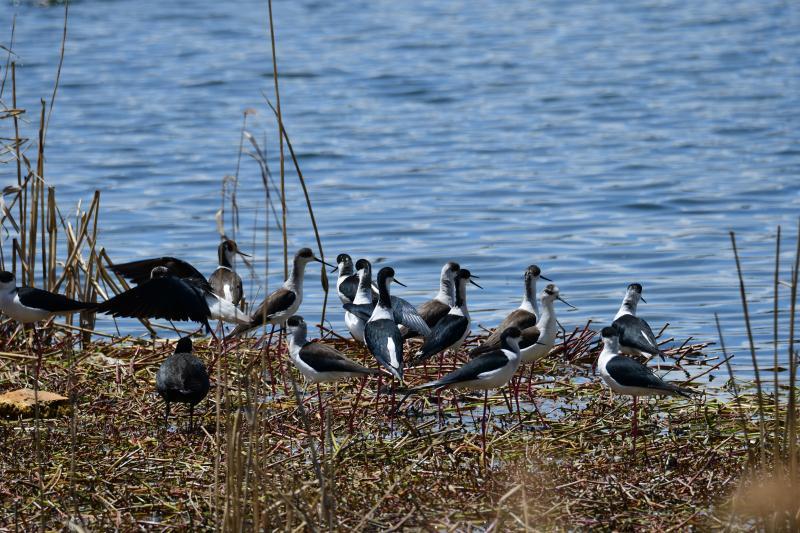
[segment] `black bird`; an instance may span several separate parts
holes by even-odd
[[[395,271],[390,267],[383,267],[378,274],[379,300],[365,326],[365,341],[369,350],[377,360],[381,364],[395,377],[402,382],[403,378],[403,339],[395,321],[394,314],[392,309],[389,288],[389,284],[393,281],[403,286],[400,282],[394,279]],[[349,310],[354,304],[346,304],[345,308]]]
[[[488,349],[494,349],[499,346],[501,333],[509,327],[516,327],[523,331],[529,328],[536,326],[539,314],[536,291],[536,287],[538,279],[544,279],[551,282],[549,278],[541,275],[541,269],[536,265],[530,265],[526,270],[524,274],[524,291],[522,301],[518,308],[511,312],[489,336],[484,341],[480,346],[471,350],[470,355],[475,356]]]
[[[98,312],[107,313],[117,317],[144,318],[158,318],[177,321],[192,321],[202,324],[208,332],[212,331],[208,319],[216,319],[239,324],[246,324],[250,322],[250,317],[238,309],[231,303],[214,294],[210,285],[203,278],[189,277],[177,277],[167,266],[156,266],[152,270],[150,279],[97,305]]]
[[[234,306],[238,306],[243,296],[243,284],[242,279],[237,272],[233,270],[235,255],[240,255],[244,257],[250,257],[239,249],[236,242],[227,238],[222,241],[218,248],[218,267],[211,275],[208,280],[215,294],[221,298],[231,302]]]
[[[165,400],[165,426],[168,420],[170,409],[170,403],[174,402],[189,404],[189,424],[188,431],[192,431],[192,425],[194,406],[205,398],[210,388],[210,382],[207,370],[203,362],[192,354],[192,343],[190,337],[183,337],[178,342],[174,353],[167,358],[160,366],[156,376],[156,387],[158,394]]]
[[[321,259],[317,258],[310,248],[301,248],[294,256],[292,270],[288,278],[279,289],[270,294],[252,314],[252,318],[247,324],[238,326],[232,331],[228,338],[234,337],[265,324],[279,325],[283,326],[289,318],[295,314],[302,303],[304,274],[306,265],[313,260],[328,266],[332,266]]]
[[[660,355],[663,360],[664,356],[659,347],[652,329],[646,321],[636,316],[638,301],[646,302],[642,296],[642,284],[634,283],[628,286],[625,296],[612,324],[619,332],[620,350],[625,354],[637,356]]]
[[[15,277],[10,271],[0,271],[0,312],[14,319],[23,324],[28,324],[48,319],[53,316],[70,314],[76,312],[95,308],[96,304],[77,301],[62,295],[36,288],[16,286]]]
[[[603,381],[615,393],[623,395],[629,395],[633,397],[633,415],[632,432],[634,448],[636,435],[638,427],[637,414],[637,400],[639,396],[653,396],[676,395],[687,397],[697,392],[690,389],[682,388],[663,380],[654,374],[650,368],[631,358],[620,354],[620,332],[616,327],[612,326],[601,329],[601,335],[604,345],[598,360],[597,368]]]
[[[470,271],[466,269],[459,269],[455,277],[456,291],[456,299],[449,312],[432,327],[431,334],[425,340],[421,348],[410,365],[418,365],[438,353],[448,349],[457,350],[465,340],[470,331],[470,317],[467,306],[466,295],[466,286],[468,281],[479,288],[483,288],[472,280]]]
[[[380,373],[379,370],[365,367],[347,358],[341,352],[330,346],[318,341],[312,342],[307,340],[307,325],[302,316],[296,315],[287,320],[287,327],[289,334],[289,352],[292,362],[309,382],[314,383],[332,382],[354,377],[361,377]]]

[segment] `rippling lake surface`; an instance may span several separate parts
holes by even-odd
[[[639,312],[657,329],[667,321],[671,337],[717,341],[713,313],[718,312],[741,374],[750,374],[735,268],[728,233],[736,230],[761,358],[772,365],[772,278],[776,225],[784,228],[782,279],[789,281],[800,205],[800,10],[797,3],[770,1],[502,2],[274,2],[283,117],[308,183],[327,259],[344,252],[394,266],[399,279],[410,287],[398,293],[417,303],[433,294],[442,262],[455,259],[478,275],[486,291],[469,290],[474,323],[492,327],[519,302],[523,268],[536,262],[578,311],[558,310],[566,328],[611,320],[629,282],[642,282],[646,300]],[[163,254],[182,257],[209,274],[216,263],[215,213],[219,208],[222,177],[236,173],[243,110],[253,108],[247,128],[268,151],[271,171],[278,177],[277,130],[261,92],[274,99],[266,2],[176,1],[76,1],[70,6],[66,55],[47,140],[46,178],[57,187],[62,212],[101,190],[101,242],[116,262]],[[14,14],[19,106],[28,109],[27,136],[35,136],[40,98],[51,98],[58,63],[64,6],[3,2],[0,6],[0,42],[8,46]],[[280,236],[271,224],[269,274],[265,279],[264,193],[257,164],[245,154],[239,171],[240,246],[258,257],[255,269],[261,281],[248,284],[250,299],[259,300],[281,282]],[[291,249],[315,243],[302,194],[287,158],[288,226]],[[311,267],[301,314],[318,321],[322,298],[318,270]],[[335,328],[343,329],[337,298],[332,294],[327,307]],[[16,181],[15,169],[2,164],[2,186]]]

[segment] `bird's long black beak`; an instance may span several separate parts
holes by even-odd
[[[323,264],[327,266],[332,267],[336,269],[338,269],[338,267],[326,262],[323,260],[316,257],[315,256],[314,260]]]
[[[237,249],[236,252],[239,255],[248,258],[253,257],[249,254],[247,254]]]
[[[473,275],[469,280],[470,283],[481,289],[483,289],[483,287],[474,281],[472,279]]]
[[[339,270],[339,266],[338,265],[334,267],[333,267],[331,271],[330,272],[330,273],[334,273],[338,271]]]
[[[545,276],[540,274],[539,277],[541,279],[552,282],[553,281],[549,278]]]
[[[399,284],[401,286],[406,287],[408,286],[402,283],[396,279],[392,278],[392,281],[395,283]]]
[[[577,309],[578,308],[574,306],[561,297],[559,296],[558,295],[557,299],[562,302],[564,303],[568,306],[573,309]]]
[[[647,302],[644,298],[640,296],[641,301],[645,303],[647,303]]]

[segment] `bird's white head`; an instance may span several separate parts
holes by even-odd
[[[560,292],[557,286],[553,284],[548,284],[543,290],[540,297],[542,304],[547,305],[551,305],[555,300],[559,300],[571,308],[576,309],[576,308],[560,296]]]

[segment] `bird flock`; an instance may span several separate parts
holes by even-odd
[[[58,315],[88,310],[117,317],[148,318],[195,322],[216,339],[211,320],[234,324],[234,328],[224,339],[239,337],[256,328],[269,325],[286,329],[289,359],[308,382],[315,384],[345,379],[388,374],[394,384],[404,385],[404,369],[425,364],[434,355],[458,351],[470,333],[471,320],[467,303],[467,285],[479,286],[476,276],[453,261],[442,266],[437,295],[417,307],[390,292],[393,283],[403,286],[390,266],[379,269],[373,283],[372,265],[365,258],[354,262],[348,254],[339,254],[335,267],[317,257],[309,247],[295,252],[289,277],[250,314],[242,310],[243,284],[233,265],[236,255],[246,256],[232,240],[224,239],[218,249],[219,267],[207,278],[188,262],[168,256],[113,265],[112,269],[135,286],[98,304],[77,301],[39,288],[17,287],[12,272],[0,272],[0,312],[23,324],[37,323]],[[533,264],[524,271],[522,300],[518,308],[511,311],[482,343],[469,351],[470,359],[463,366],[432,381],[408,389],[398,408],[409,395],[428,389],[458,388],[484,391],[484,424],[487,391],[507,385],[520,367],[545,357],[553,348],[559,328],[556,312],[556,301],[575,308],[560,296],[559,288]],[[661,380],[641,361],[641,357],[663,356],[651,327],[637,315],[637,304],[644,300],[640,283],[630,284],[611,324],[601,330],[603,348],[596,365],[602,381],[615,393],[634,397],[634,444],[636,432],[636,399],[641,396],[672,395],[688,396],[695,392]],[[309,341],[306,321],[298,314],[303,298],[305,266],[315,260],[338,271],[336,286],[348,331],[355,342],[365,345],[380,367],[371,369],[355,362],[323,341]],[[179,339],[174,353],[163,362],[156,376],[156,389],[165,401],[165,421],[173,401],[190,405],[190,430],[194,406],[205,397],[211,385],[205,364],[193,355],[190,337]],[[550,282],[537,294],[537,283],[540,279]]]

